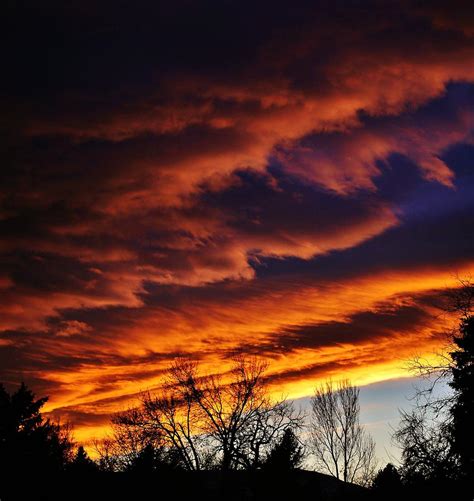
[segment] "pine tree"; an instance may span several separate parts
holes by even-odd
[[[98,471],[98,467],[96,463],[90,458],[82,445],[78,447],[78,448],[75,456],[69,468],[69,470],[75,473],[79,473],[84,474],[93,472]]]
[[[288,428],[285,431],[280,442],[276,443],[272,450],[269,453],[264,464],[264,469],[284,471],[296,468],[301,464],[303,457],[303,449],[293,431]]]
[[[128,469],[128,471],[136,473],[150,473],[158,469],[158,463],[157,452],[151,444],[147,444],[139,453],[132,463]]]
[[[384,496],[389,499],[399,499],[400,492],[402,488],[402,482],[400,473],[394,465],[389,462],[383,469],[379,470],[372,483],[372,489],[380,496]]]
[[[55,472],[63,470],[70,460],[70,455],[73,445],[68,433],[68,429],[48,419],[44,419],[40,412],[48,398],[36,399],[34,394],[22,383],[18,390],[10,395],[0,383],[0,471],[15,473],[28,471],[33,472]]]
[[[462,474],[471,479],[474,473],[474,359],[474,316],[465,316],[461,321],[459,333],[453,340],[456,347],[451,356],[453,362],[452,371],[452,379],[450,386],[454,389],[456,396],[453,404],[450,410],[452,419],[452,443],[453,450],[459,457]]]

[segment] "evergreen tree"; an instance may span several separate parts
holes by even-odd
[[[287,471],[296,468],[301,465],[303,458],[303,448],[300,444],[294,432],[289,428],[285,430],[285,431],[280,442],[276,443],[269,453],[263,465],[264,469],[271,470]]]
[[[435,399],[425,398],[427,394],[419,393],[423,398],[417,408],[410,413],[402,413],[402,421],[400,427],[395,434],[395,438],[402,447],[403,471],[404,484],[417,487],[420,491],[430,486],[432,492],[438,495],[454,486],[461,491],[470,492],[466,499],[471,499],[473,494],[472,479],[474,475],[474,436],[472,428],[474,421],[474,318],[473,314],[474,288],[470,280],[464,280],[459,289],[449,293],[450,304],[448,311],[458,313],[460,317],[459,327],[452,337],[453,349],[437,364],[424,364],[416,361],[414,367],[421,376],[436,376],[435,382],[428,392],[428,397],[432,395],[434,384],[441,378],[447,378],[449,384],[454,391],[452,395]]]
[[[132,462],[128,469],[128,471],[135,473],[151,473],[159,468],[159,460],[157,452],[151,444],[147,444],[138,454],[136,458]]]
[[[389,462],[385,467],[378,472],[375,477],[372,484],[372,489],[378,496],[382,496],[387,499],[398,499],[402,488],[402,482],[400,473],[394,465]]]
[[[0,383],[0,467],[2,471],[15,473],[28,471],[37,473],[46,472],[57,472],[63,470],[69,462],[73,445],[68,433],[68,429],[48,419],[44,419],[40,411],[46,402],[47,398],[35,399],[35,395],[22,383],[17,391],[10,395]]]
[[[76,454],[69,467],[69,470],[75,473],[85,474],[94,472],[98,471],[98,467],[96,463],[90,458],[82,445],[78,447]]]
[[[453,362],[452,371],[452,379],[450,385],[456,393],[456,397],[450,410],[452,419],[452,444],[453,450],[459,457],[461,469],[461,474],[471,478],[474,474],[474,434],[473,430],[474,424],[474,316],[465,316],[461,321],[459,335],[454,337],[455,350],[450,353]]]

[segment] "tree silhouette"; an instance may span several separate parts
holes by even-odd
[[[63,471],[71,459],[73,446],[68,427],[53,422],[49,419],[44,419],[40,411],[46,402],[47,398],[35,399],[35,395],[22,383],[16,392],[10,395],[2,385],[0,385],[0,466],[3,472],[54,472]]]
[[[98,467],[96,463],[90,458],[82,445],[78,447],[78,448],[74,457],[69,466],[68,470],[74,473],[84,475],[90,474],[98,471]]]
[[[461,474],[467,478],[472,478],[474,474],[474,352],[474,317],[470,315],[461,319],[459,330],[459,335],[454,336],[453,341],[455,349],[450,353],[453,361],[451,386],[454,390],[456,396],[450,411],[452,419],[452,444],[453,450],[459,457],[460,462]]]
[[[211,439],[211,443],[220,459],[221,468],[225,470],[242,468],[249,469],[258,468],[266,452],[280,439],[287,428],[298,429],[302,424],[303,414],[295,412],[293,406],[284,400],[275,402],[270,398],[265,373],[268,367],[267,363],[258,358],[239,355],[234,358],[234,364],[227,381],[220,375],[199,376],[196,365],[186,360],[177,360],[172,368],[171,373],[175,385],[180,388],[184,399],[190,398],[196,409],[198,422],[202,425],[201,431]]]
[[[460,288],[447,292],[448,300],[446,311],[459,314],[459,324],[450,336],[451,346],[450,350],[441,355],[438,361],[433,364],[417,359],[413,362],[412,367],[418,375],[432,381],[428,389],[417,393],[417,407],[409,413],[403,412],[400,426],[393,437],[402,446],[402,471],[406,482],[417,484],[427,481],[437,485],[458,479],[471,479],[474,473],[474,439],[472,429],[474,417],[474,320],[472,309],[474,302],[474,286],[470,280],[460,280]],[[440,379],[446,380],[454,392],[446,397],[433,398],[434,388]]]
[[[151,473],[160,469],[160,462],[158,453],[151,444],[147,444],[138,454],[131,463],[128,468],[128,471],[134,473]]]
[[[300,442],[291,428],[287,428],[284,433],[280,441],[275,444],[268,454],[263,466],[265,470],[286,471],[299,467],[303,460],[304,454],[304,450]]]
[[[132,408],[115,414],[112,418],[112,434],[95,442],[95,451],[99,458],[99,464],[101,469],[107,471],[129,471],[134,468],[136,463],[147,447],[155,451],[159,450],[162,444],[161,433],[157,430],[151,430],[144,426],[142,410],[138,408]]]
[[[401,468],[405,481],[410,484],[417,484],[424,480],[435,481],[446,481],[456,475],[456,459],[451,446],[450,423],[443,418],[436,420],[429,413],[429,409],[423,406],[410,412],[401,412],[401,423],[394,435],[394,439],[402,447],[402,463]]]
[[[392,463],[388,463],[384,468],[378,471],[374,478],[372,485],[372,489],[380,499],[400,499],[400,495],[403,487],[401,475],[397,469]]]
[[[259,468],[271,448],[282,439],[286,429],[296,430],[302,426],[304,415],[295,411],[292,404],[284,400],[274,402],[269,396],[264,375],[266,364],[254,358],[235,357],[233,369],[224,377],[219,375],[199,375],[197,364],[187,359],[177,359],[170,368],[167,379],[157,392],[141,394],[139,406],[116,415],[113,419],[114,436],[111,441],[102,443],[99,452],[103,463],[115,464],[111,469],[127,469],[117,464],[136,458],[138,453],[149,443],[160,450],[164,464],[177,465],[187,470],[220,469],[226,470],[243,469],[251,470]]]
[[[335,387],[331,381],[317,388],[311,402],[312,411],[311,416],[310,430],[312,436],[311,449],[316,461],[317,467],[333,476],[346,482],[355,482],[366,485],[370,480],[375,468],[375,443],[360,424],[359,419],[360,408],[359,401],[359,389],[353,386],[347,381],[343,381]]]

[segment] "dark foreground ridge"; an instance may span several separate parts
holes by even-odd
[[[357,485],[346,483],[324,474],[302,470],[296,470],[287,472],[206,471],[196,472],[173,472],[148,474],[100,473],[83,476],[68,474],[52,477],[31,479],[27,482],[11,478],[5,480],[0,488],[2,501],[33,500],[49,501],[80,500],[194,500],[276,500],[307,499],[324,501],[341,500],[360,500],[373,499],[368,490]]]

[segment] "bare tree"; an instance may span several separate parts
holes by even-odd
[[[160,448],[165,461],[170,459],[166,456],[178,457],[180,466],[188,470],[199,470],[218,466],[223,469],[234,469],[238,468],[253,469],[260,467],[269,450],[280,440],[288,429],[295,431],[302,427],[304,419],[303,413],[295,411],[292,405],[284,400],[274,401],[269,397],[266,380],[263,375],[268,365],[257,358],[235,357],[233,369],[225,375],[199,375],[197,363],[187,359],[177,359],[171,366],[166,380],[158,392],[146,392],[141,395],[139,407],[116,415],[113,420],[113,441],[103,442],[99,454],[116,469],[126,467],[148,444]]]
[[[472,377],[472,335],[469,327],[472,323],[474,299],[474,284],[470,278],[464,279],[458,278],[459,288],[448,290],[445,294],[447,301],[443,307],[446,312],[457,314],[458,324],[447,336],[447,344],[434,362],[417,357],[409,363],[409,370],[425,380],[425,387],[416,389],[415,398],[415,408],[410,412],[401,412],[400,424],[394,435],[394,440],[402,448],[402,472],[406,478],[439,479],[455,478],[462,470],[462,456],[458,453],[462,448],[472,451],[468,441],[471,426],[472,418],[467,416],[469,407],[472,403],[472,397],[469,393]],[[440,395],[436,390],[440,381],[446,382],[451,391]],[[455,421],[459,416],[455,411],[462,406],[461,420]]]
[[[243,426],[238,435],[236,450],[236,463],[240,466],[246,469],[256,469],[262,466],[268,455],[275,446],[280,443],[288,432],[291,431],[297,441],[296,433],[303,428],[304,420],[305,417],[302,411],[296,411],[291,403],[285,400],[273,402],[268,399],[262,407],[254,413],[253,417]],[[303,447],[300,447],[301,456],[303,454]]]
[[[303,420],[302,413],[296,413],[291,405],[284,401],[273,402],[268,395],[266,380],[264,376],[268,364],[254,357],[237,356],[234,360],[234,366],[226,381],[222,374],[198,377],[196,365],[185,360],[177,360],[171,370],[172,377],[184,396],[194,402],[199,412],[199,420],[202,424],[202,431],[214,441],[216,454],[220,455],[222,469],[245,468],[257,468],[260,464],[264,453],[275,441],[279,440],[286,429],[301,427]]]
[[[428,407],[419,407],[410,412],[401,412],[401,422],[393,437],[395,441],[402,448],[402,462],[401,471],[407,482],[418,478],[429,479],[446,479],[451,477],[456,468],[456,458],[452,451],[450,440],[449,422],[444,419],[433,418]]]
[[[457,276],[458,287],[454,289],[449,289],[446,294],[448,302],[446,310],[450,312],[455,313],[462,318],[470,317],[474,312],[474,282],[471,276],[464,278]]]
[[[95,440],[94,445],[95,451],[98,457],[101,469],[109,471],[124,471],[130,468],[147,446],[151,446],[156,449],[161,445],[162,441],[160,436],[156,434],[152,435],[143,427],[142,411],[138,408],[132,408],[125,411],[115,414],[112,419],[112,429],[110,435],[100,440]]]
[[[353,386],[348,381],[344,381],[335,386],[331,381],[317,388],[311,402],[312,411],[310,425],[311,437],[311,450],[315,458],[317,467],[339,479],[349,482],[366,484],[375,470],[375,443],[360,424],[359,419],[360,408],[359,401],[359,389]]]
[[[156,435],[162,438],[167,448],[172,454],[176,453],[182,466],[188,470],[201,470],[205,461],[204,446],[208,438],[201,428],[196,407],[190,394],[182,392],[180,387],[173,387],[154,395],[148,392],[141,396],[141,424],[150,436]]]
[[[456,289],[448,289],[444,294],[444,301],[440,306],[445,312],[456,315],[457,324],[451,331],[446,333],[446,345],[436,355],[434,359],[428,359],[417,356],[408,362],[407,369],[416,376],[423,379],[425,384],[422,388],[417,388],[415,397],[417,408],[425,413],[424,419],[427,419],[426,412],[430,412],[435,419],[439,419],[444,415],[447,420],[449,411],[456,399],[455,391],[441,396],[435,391],[439,386],[439,382],[450,383],[455,365],[453,358],[454,341],[459,333],[459,320],[466,319],[473,315],[474,295],[474,283],[470,277],[466,278],[456,277],[459,285]]]

